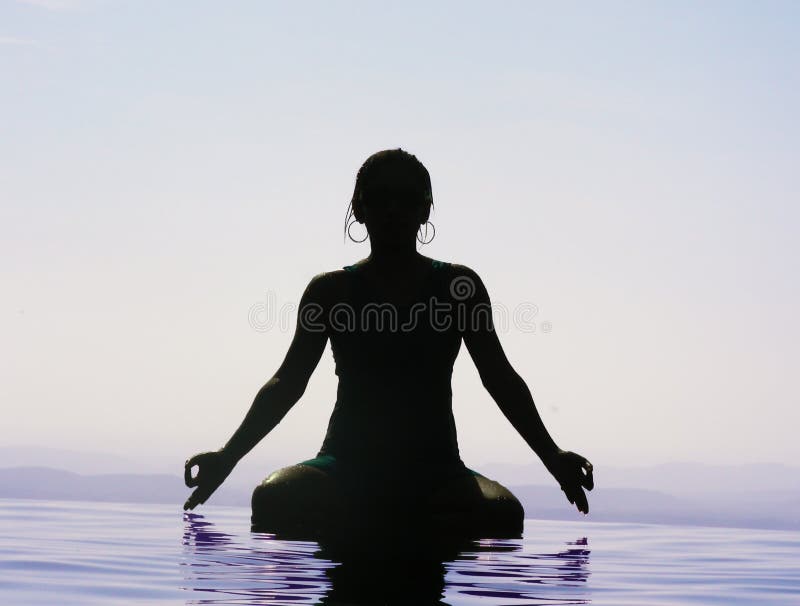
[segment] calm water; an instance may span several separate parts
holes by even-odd
[[[577,522],[526,521],[524,540],[477,541],[442,562],[420,547],[422,537],[408,537],[403,546],[382,544],[376,535],[366,557],[340,561],[329,559],[316,543],[284,541],[249,531],[249,509],[208,507],[202,514],[183,514],[177,506],[0,500],[0,603],[9,605],[188,604],[382,604],[387,603],[473,605],[608,604],[612,605],[771,604],[800,604],[800,532]],[[397,553],[417,553],[410,559]]]

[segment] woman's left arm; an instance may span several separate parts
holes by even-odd
[[[510,364],[494,329],[489,295],[482,281],[476,272],[464,266],[456,266],[459,274],[453,280],[454,298],[458,298],[457,284],[462,285],[462,296],[454,305],[463,305],[462,337],[479,373],[482,383],[506,417],[527,443],[545,463],[560,450],[547,430],[537,410],[528,386]],[[468,293],[469,298],[463,298]]]
[[[462,288],[462,293],[472,293],[469,297],[458,302],[464,304],[465,323],[462,336],[479,373],[482,383],[497,404],[504,415],[558,481],[570,502],[575,504],[581,512],[588,513],[588,503],[582,488],[593,489],[592,464],[576,453],[561,450],[550,435],[539,414],[527,384],[511,365],[501,345],[493,325],[489,295],[482,281],[476,272],[464,266],[456,266],[461,275],[453,278],[453,292],[457,293],[454,281],[459,280],[470,288]]]

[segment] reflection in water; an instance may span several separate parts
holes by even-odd
[[[246,536],[236,536],[220,532],[200,514],[184,513],[184,576],[190,595],[189,604],[367,604],[498,604],[579,604],[589,604],[587,589],[589,552],[586,537],[566,544],[565,549],[554,553],[533,553],[522,539],[483,540],[464,543],[422,542],[421,537],[407,537],[402,541],[383,537],[382,551],[377,552],[375,538],[368,542],[353,541],[321,544],[315,542],[279,540],[269,533],[253,533]]]
[[[469,553],[463,553],[450,566],[452,574],[447,585],[454,595],[482,596],[486,604],[497,604],[500,598],[507,604],[589,604],[590,600],[585,585],[589,575],[588,566],[590,552],[587,539],[584,537],[568,543],[566,549],[553,553],[534,553],[521,549],[520,541],[482,541],[479,549]]]
[[[329,589],[330,583],[325,575],[325,569],[333,567],[333,563],[315,559],[312,554],[318,546],[314,543],[297,541],[264,541],[249,545],[237,541],[238,537],[214,530],[214,525],[198,514],[184,513],[185,528],[183,538],[185,561],[184,577],[194,594],[186,602],[192,604],[268,604],[318,602]]]

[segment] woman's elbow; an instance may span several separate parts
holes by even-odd
[[[290,406],[297,402],[305,392],[307,381],[303,381],[289,374],[280,375],[276,374],[262,387],[261,391],[264,396],[268,394],[274,397],[278,397],[281,401],[285,401]]]

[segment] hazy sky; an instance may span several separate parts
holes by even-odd
[[[423,254],[469,265],[481,275],[495,303],[511,312],[522,304],[536,304],[535,333],[502,326],[500,339],[559,445],[585,455],[598,466],[684,460],[719,462],[797,461],[800,276],[798,233],[800,65],[800,5],[792,2],[506,3],[186,2],[33,0],[0,4],[0,262],[3,290],[0,318],[1,442],[182,458],[225,444],[258,390],[279,366],[292,337],[295,315],[291,309],[311,276],[367,256],[368,245],[343,241],[343,223],[357,168],[375,150],[400,146],[416,154],[432,174],[436,237]],[[485,391],[463,346],[452,381],[462,457],[469,463],[536,460]],[[329,346],[301,402],[250,457],[291,462],[317,454],[335,398],[335,378]],[[289,326],[256,331],[249,322],[250,309],[271,300],[284,309]]]

